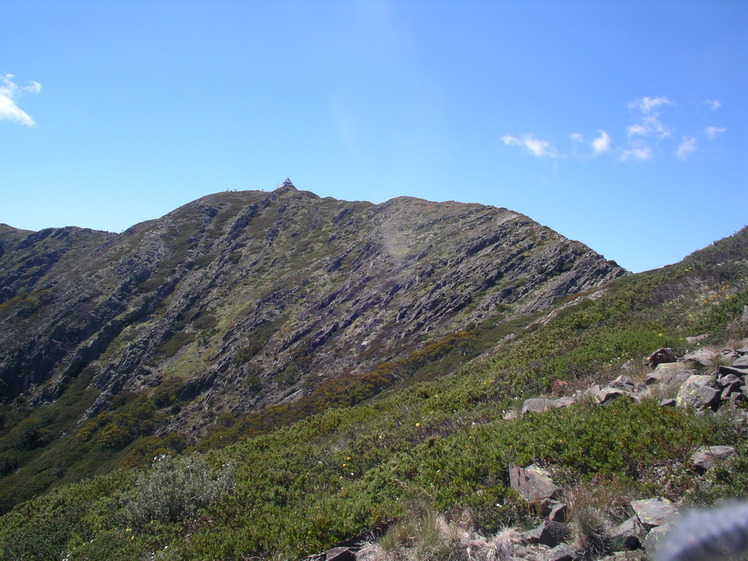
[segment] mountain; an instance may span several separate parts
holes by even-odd
[[[673,390],[664,384],[644,392],[650,371],[642,359],[661,346],[682,357],[688,350],[705,351],[712,360],[688,365],[700,380],[730,372],[747,350],[748,228],[663,269],[631,275],[582,246],[503,208],[397,199],[378,205],[321,199],[285,186],[272,193],[224,193],[203,199],[118,235],[70,229],[32,233],[3,228],[4,345],[38,357],[60,355],[52,368],[0,407],[0,556],[9,559],[292,559],[327,549],[364,531],[392,526],[387,538],[419,555],[410,536],[423,536],[445,516],[453,524],[489,533],[507,526],[533,527],[543,506],[525,501],[510,485],[511,466],[544,465],[561,486],[573,530],[596,547],[585,546],[588,558],[600,557],[610,520],[621,523],[631,501],[658,495],[679,504],[710,503],[727,496],[748,496],[748,448],[741,384],[725,375],[725,405],[715,414],[659,404]],[[733,446],[734,469],[718,469],[697,477],[689,459],[698,446]],[[639,386],[638,396],[600,406],[588,391],[597,384],[624,383],[623,375]],[[569,405],[519,416],[526,397],[572,396]],[[445,558],[446,553],[423,551],[421,558]]]
[[[56,400],[83,371],[99,394],[83,416],[90,417],[111,408],[113,398],[123,392],[151,392],[167,383],[183,404],[170,421],[170,427],[190,436],[198,435],[222,413],[239,414],[301,397],[326,380],[371,370],[378,364],[404,357],[429,342],[489,318],[509,318],[543,309],[565,297],[602,284],[625,273],[622,267],[513,211],[473,204],[437,203],[402,197],[379,205],[323,199],[285,183],[273,192],[227,192],[204,197],[157,220],[141,223],[120,234],[70,228],[25,232],[2,226],[0,242],[0,400],[35,406]]]

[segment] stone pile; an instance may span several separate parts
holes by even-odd
[[[726,405],[733,407],[748,405],[748,387],[745,380],[748,375],[748,347],[742,347],[736,350],[723,350],[705,347],[678,358],[672,349],[667,348],[659,349],[646,360],[654,369],[646,378],[644,382],[634,383],[624,373],[603,387],[596,384],[573,395],[554,399],[541,397],[524,400],[520,415],[532,412],[539,413],[554,407],[567,407],[583,399],[591,398],[602,406],[618,399],[640,400],[668,390],[677,397],[660,399],[660,405],[691,408],[697,411],[716,410]],[[721,364],[709,374],[703,374],[703,367],[716,363]],[[515,412],[507,412],[506,419],[516,418]]]
[[[623,373],[603,387],[597,384],[569,396],[554,398],[537,397],[525,400],[520,412],[508,412],[504,418],[509,420],[525,414],[541,413],[552,408],[567,407],[583,400],[597,403],[602,406],[621,399],[636,401],[666,393],[676,397],[660,399],[660,406],[689,408],[699,413],[718,410],[722,407],[746,407],[748,403],[748,345],[733,351],[704,347],[679,357],[669,348],[657,349],[646,361],[652,369],[643,382],[635,383]],[[582,548],[569,520],[570,507],[565,503],[563,489],[553,481],[548,471],[539,465],[532,464],[524,467],[514,465],[509,468],[509,485],[523,496],[533,511],[542,517],[541,525],[519,534],[519,542],[514,544],[509,559],[517,561],[581,561],[589,558],[589,552]],[[674,504],[661,496],[631,501],[628,509],[633,515],[615,526],[606,529],[603,557],[597,557],[602,561],[622,561],[651,560],[657,547],[677,523],[680,513]],[[716,466],[729,467],[737,451],[731,446],[704,446],[695,450],[690,459],[694,472],[702,475]],[[308,557],[303,561],[355,561],[358,552],[366,541],[381,536],[386,528],[379,528],[339,544],[329,551]],[[566,383],[558,383],[553,388],[566,388]],[[703,372],[711,368],[709,375]]]

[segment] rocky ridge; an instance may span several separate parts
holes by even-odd
[[[99,394],[86,411],[86,418],[111,408],[115,397],[124,392],[152,392],[166,383],[172,393],[169,429],[197,436],[223,412],[235,415],[300,398],[325,380],[369,370],[384,361],[399,359],[428,342],[488,318],[510,318],[546,308],[568,296],[599,286],[627,272],[578,242],[571,241],[516,212],[474,204],[438,203],[403,197],[379,205],[323,199],[285,183],[274,192],[229,192],[206,196],[159,219],[139,224],[118,235],[73,227],[26,232],[2,225],[0,236],[0,400],[34,407],[57,399],[77,377],[86,376]]]

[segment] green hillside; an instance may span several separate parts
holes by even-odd
[[[566,489],[587,489],[593,497],[643,498],[655,494],[696,504],[710,503],[724,496],[748,496],[748,446],[745,423],[734,422],[740,410],[697,415],[684,408],[662,408],[653,398],[601,407],[590,400],[568,407],[504,420],[528,397],[549,393],[555,380],[567,381],[566,392],[611,380],[623,372],[641,381],[646,373],[641,359],[659,347],[670,347],[683,354],[690,346],[685,337],[708,334],[698,345],[745,346],[748,324],[741,317],[748,302],[748,228],[664,269],[623,277],[543,311],[504,323],[489,320],[471,325],[422,355],[412,354],[307,397],[298,408],[279,406],[238,418],[228,418],[195,446],[165,445],[151,466],[116,470],[78,483],[59,486],[43,496],[17,506],[0,520],[0,557],[10,560],[253,559],[299,559],[380,524],[412,518],[425,509],[455,520],[468,515],[477,529],[491,533],[507,525],[532,526],[538,513],[507,485],[509,464],[543,463]],[[697,445],[730,444],[739,451],[733,470],[715,473],[709,485],[698,484],[686,461]],[[129,414],[138,415],[136,399]]]

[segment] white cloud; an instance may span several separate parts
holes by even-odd
[[[633,109],[637,109],[643,113],[646,114],[659,105],[667,105],[673,103],[668,98],[663,96],[654,98],[647,96],[633,101],[628,104],[629,108]]]
[[[721,103],[718,99],[714,99],[712,100],[705,100],[705,103],[710,110],[715,111],[721,108],[722,104]]]
[[[652,151],[649,147],[645,146],[639,147],[634,147],[624,151],[621,155],[620,159],[623,161],[634,160],[646,161],[652,159],[654,155]]]
[[[677,157],[685,161],[690,155],[696,151],[697,147],[697,142],[695,137],[684,136],[676,151]]]
[[[724,133],[728,129],[714,126],[708,126],[705,130],[706,135],[710,140],[714,140],[718,136]]]
[[[660,120],[660,112],[655,110],[659,106],[669,105],[673,103],[666,97],[644,97],[628,103],[628,107],[641,113],[637,118],[635,123],[627,127],[627,136],[630,138],[639,136],[644,137],[651,137],[664,138],[672,135],[672,130]]]
[[[640,122],[634,124],[627,127],[627,134],[629,138],[636,136],[655,136],[661,138],[669,137],[672,132],[672,130],[663,123],[659,118],[659,114],[655,113],[655,114],[643,116]]]
[[[16,104],[15,100],[20,94],[27,93],[39,93],[41,90],[41,86],[38,82],[32,81],[29,86],[19,88],[13,81],[14,75],[10,74],[0,75],[0,120],[7,120],[30,126],[35,124],[34,120]]]
[[[584,141],[583,135],[580,133],[571,133],[569,136],[570,139],[575,142],[580,142],[580,143]]]
[[[557,156],[555,149],[549,142],[541,139],[537,139],[530,135],[524,135],[520,138],[509,135],[504,135],[501,138],[505,145],[515,144],[523,147],[528,150],[531,154],[537,157],[543,157],[545,156],[553,158]]]
[[[600,136],[594,139],[591,144],[593,149],[595,153],[599,154],[609,150],[611,143],[611,138],[606,131],[602,130],[600,132]]]

